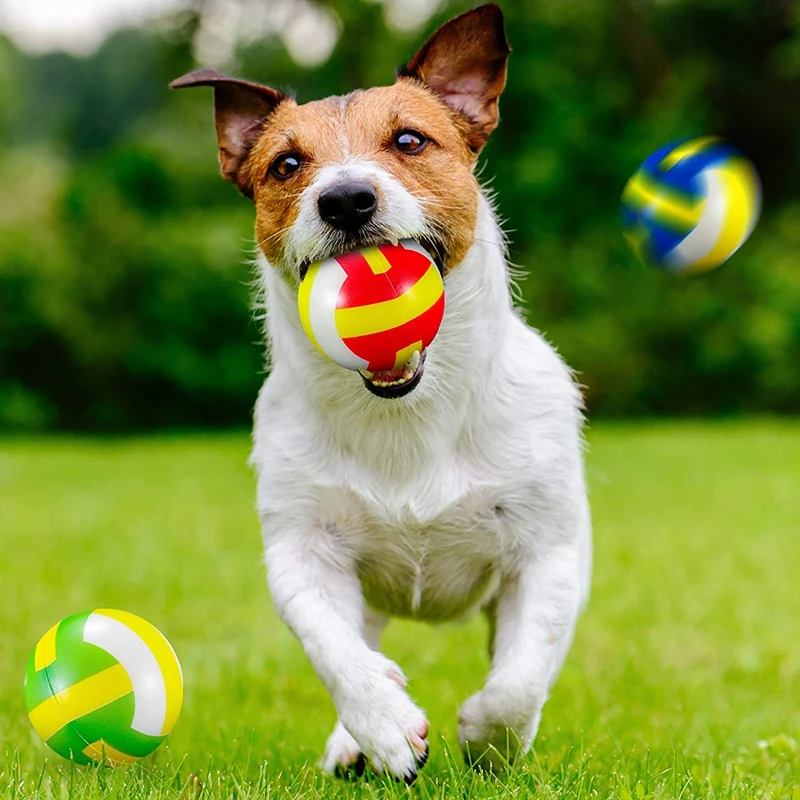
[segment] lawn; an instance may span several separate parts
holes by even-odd
[[[547,706],[535,751],[512,774],[499,778],[475,775],[463,766],[454,732],[458,704],[479,687],[487,666],[483,620],[437,629],[403,621],[390,625],[384,648],[406,670],[414,698],[428,711],[431,724],[431,759],[411,789],[380,778],[352,785],[322,776],[314,767],[336,715],[299,646],[271,609],[264,576],[245,434],[119,440],[45,439],[0,444],[0,797],[240,798],[463,797],[623,798],[800,797],[800,659],[800,424],[784,422],[691,423],[651,425],[599,425],[589,433],[588,469],[594,518],[596,555],[593,596],[561,678]],[[46,751],[26,720],[21,685],[27,659],[38,638],[60,617],[99,605],[127,609],[148,618],[169,636],[182,661],[187,688],[183,714],[167,746],[140,764],[116,770],[74,768]]]

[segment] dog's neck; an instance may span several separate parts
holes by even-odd
[[[513,313],[503,235],[489,202],[481,194],[474,241],[463,262],[445,277],[445,316],[436,338],[428,349],[424,372],[419,387],[401,399],[383,399],[370,394],[358,373],[343,369],[325,358],[312,345],[300,324],[295,287],[261,255],[259,261],[266,314],[266,329],[273,372],[284,371],[290,375],[300,403],[309,404],[342,449],[377,468],[394,472],[407,460],[397,456],[414,454],[410,463],[419,466],[421,458],[450,453],[471,409],[491,382],[495,357],[500,353],[509,320]]]

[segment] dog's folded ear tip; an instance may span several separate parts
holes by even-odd
[[[198,85],[195,73],[189,73],[172,80],[169,84],[169,89],[176,89],[187,88]]]
[[[173,80],[169,84],[169,88],[174,89],[186,88],[203,85],[210,85],[214,82],[229,79],[229,77],[218,70],[212,68],[202,67],[189,72]]]

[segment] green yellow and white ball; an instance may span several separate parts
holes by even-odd
[[[25,678],[25,704],[33,727],[52,750],[82,765],[98,760],[110,765],[130,763],[152,753],[172,731],[180,713],[183,697],[183,681],[179,661],[168,640],[150,623],[130,612],[108,609],[96,609],[68,617],[49,630],[40,640],[30,658]]]

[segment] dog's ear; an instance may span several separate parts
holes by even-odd
[[[267,119],[279,104],[289,98],[280,92],[267,86],[231,77],[213,69],[203,68],[189,73],[171,82],[169,87],[176,89],[200,86],[210,86],[214,88],[215,124],[219,147],[219,161],[223,177],[236,184],[243,194],[252,198],[253,189],[246,163],[251,149],[260,135]]]
[[[434,33],[406,66],[398,70],[398,77],[406,77],[418,80],[435,92],[443,102],[469,120],[468,142],[476,153],[482,148],[499,121],[498,99],[505,85],[507,60],[510,50],[505,34],[502,11],[498,5],[491,3],[464,13],[445,24]]]

